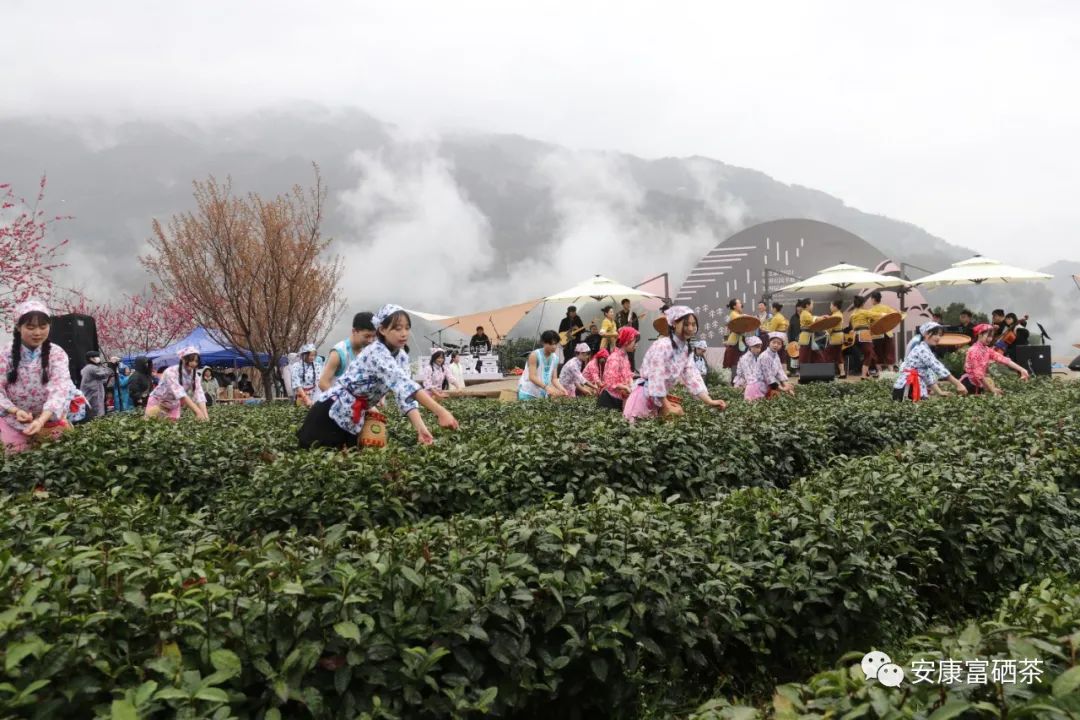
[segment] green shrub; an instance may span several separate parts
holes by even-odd
[[[0,660],[0,711],[34,717],[154,716],[267,718],[282,717],[632,717],[642,698],[667,698],[657,710],[674,709],[706,687],[743,695],[802,678],[848,651],[896,645],[937,623],[985,613],[1007,590],[1049,571],[1080,575],[1080,386],[1008,382],[1010,396],[898,404],[876,383],[800,389],[799,397],[711,412],[690,401],[683,421],[628,424],[586,401],[521,405],[468,402],[453,405],[464,429],[456,436],[438,430],[436,447],[419,448],[404,419],[391,417],[392,448],[383,452],[297,451],[293,434],[303,413],[286,407],[216,412],[211,423],[160,424],[121,419],[96,422],[39,451],[5,459],[0,482],[12,491],[0,497]]]
[[[993,619],[969,622],[955,627],[942,627],[914,638],[889,656],[905,668],[905,682],[900,688],[888,688],[865,676],[860,667],[861,651],[845,656],[837,669],[818,673],[805,683],[780,686],[768,708],[742,706],[725,699],[710,700],[688,716],[692,720],[720,720],[734,717],[787,719],[840,717],[893,718],[1014,717],[1071,718],[1080,713],[1080,667],[1076,662],[1080,638],[1080,583],[1063,578],[1054,578],[1024,585],[1009,595]],[[986,664],[986,683],[961,672],[961,681],[941,683],[936,670],[940,661],[979,661]],[[992,668],[998,663],[1024,667],[1023,659],[1039,662],[1029,678],[994,678]]]
[[[688,690],[718,682],[736,693],[805,673],[847,650],[895,641],[918,631],[945,606],[964,611],[1043,567],[1075,571],[1080,553],[1080,503],[1047,479],[1049,462],[1063,481],[1073,482],[1080,472],[1080,456],[1073,452],[995,476],[981,469],[894,457],[840,462],[786,491],[748,487],[717,501],[669,504],[605,492],[588,505],[557,503],[512,515],[462,516],[396,529],[349,530],[340,524],[318,534],[277,533],[233,543],[200,517],[131,498],[117,528],[117,498],[8,497],[3,506],[4,537],[18,537],[3,564],[4,646],[9,648],[5,681],[42,717],[83,716],[144,689],[144,707],[208,716],[227,704],[238,717],[257,717],[275,707],[288,717],[355,716],[360,713],[446,716],[486,710],[517,717],[589,717],[631,707],[638,696],[658,687]],[[177,515],[157,529],[162,511]]]

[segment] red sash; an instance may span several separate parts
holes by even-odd
[[[352,423],[355,425],[360,422],[361,415],[368,409],[367,398],[363,396],[355,398],[352,407]]]
[[[909,369],[907,372],[907,383],[911,390],[912,401],[919,401],[922,397],[919,373],[914,369]]]

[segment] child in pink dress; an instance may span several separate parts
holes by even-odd
[[[983,322],[973,328],[975,339],[974,344],[966,352],[964,365],[965,373],[960,379],[971,395],[983,393],[987,391],[1000,396],[1003,392],[988,375],[990,366],[994,363],[1002,364],[1017,372],[1024,381],[1030,376],[1027,371],[993,347],[994,326]]]
[[[710,407],[725,409],[726,403],[722,400],[711,398],[700,373],[694,363],[692,349],[688,343],[698,331],[697,319],[692,309],[685,306],[674,306],[665,310],[663,318],[659,318],[654,326],[663,336],[653,343],[646,354],[640,369],[640,378],[624,405],[623,414],[632,423],[640,418],[683,414],[679,400],[670,396],[676,385],[681,384],[693,395]]]
[[[622,410],[626,399],[630,394],[634,383],[634,375],[631,365],[630,358],[635,350],[640,333],[632,327],[627,325],[619,329],[616,341],[616,346],[612,351],[604,367],[602,376],[604,387],[598,398],[598,407],[609,409]]]
[[[745,341],[748,351],[739,358],[732,383],[734,387],[744,387],[744,400],[751,402],[765,397],[767,389],[762,379],[758,363],[763,346],[760,338],[756,336],[750,336]]]
[[[179,364],[166,369],[162,375],[160,382],[150,395],[146,406],[145,417],[149,419],[164,416],[170,420],[176,421],[180,419],[182,407],[186,406],[193,411],[198,420],[208,420],[205,396],[199,376],[199,356],[197,347],[189,346],[178,351]]]
[[[609,357],[609,351],[605,349],[600,349],[586,365],[582,373],[585,380],[599,392],[603,389],[603,374],[606,363]]]

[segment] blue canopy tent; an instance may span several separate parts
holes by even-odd
[[[200,355],[200,361],[203,366],[222,367],[236,367],[251,366],[255,364],[253,352],[223,346],[213,339],[203,327],[197,327],[186,337],[164,348],[133,355],[123,358],[123,362],[131,367],[136,357],[148,357],[156,367],[174,366],[180,361],[176,354],[187,345],[196,347]],[[264,365],[269,362],[269,356],[262,352],[258,357]]]

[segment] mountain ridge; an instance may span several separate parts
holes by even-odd
[[[976,253],[906,221],[854,208],[830,193],[704,156],[648,158],[612,150],[577,150],[518,134],[457,130],[437,135],[410,135],[358,108],[328,108],[310,103],[269,108],[207,120],[110,120],[19,117],[0,120],[0,181],[16,183],[17,190],[33,187],[44,170],[50,176],[45,207],[76,217],[59,230],[72,239],[66,284],[77,286],[93,277],[95,290],[107,295],[139,291],[148,281],[136,257],[145,250],[151,222],[191,207],[191,181],[209,176],[232,177],[234,190],[276,194],[312,180],[311,162],[317,162],[331,194],[325,231],[355,271],[344,289],[352,303],[371,304],[390,297],[449,314],[516,301],[600,270],[632,282],[667,270],[675,287],[708,249],[750,224],[789,217],[805,217],[835,224],[863,238],[894,259],[936,271]],[[1016,309],[1063,323],[1072,321],[1071,280],[1048,289],[1011,287],[1009,292],[957,288],[931,293],[931,302],[1015,303]],[[379,274],[364,275],[367,265],[393,266],[397,261],[422,266],[415,282],[404,288]]]

